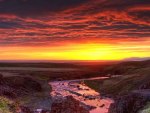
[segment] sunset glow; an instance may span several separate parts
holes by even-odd
[[[118,2],[118,0],[97,0],[93,1],[89,0],[83,0],[82,2],[79,0],[59,0],[53,1],[45,0],[45,3],[41,0],[32,0],[32,2],[25,0],[16,0],[9,1],[5,0],[1,0],[0,3],[0,59],[3,60],[119,60],[132,57],[150,57],[150,29],[149,6],[145,0],[137,0],[136,2],[133,0],[127,2],[123,1]],[[14,5],[9,5],[12,3]]]
[[[119,60],[130,57],[137,57],[135,56],[142,57],[146,57],[150,55],[150,45],[148,45],[150,42],[150,40],[139,41],[142,43],[136,42],[130,42],[130,41],[114,43],[108,44],[110,43],[95,43],[97,42],[90,43],[69,43],[65,45],[49,46],[30,46],[32,47],[27,46],[21,47],[23,46],[17,47],[2,47],[0,48],[1,56],[0,54],[1,59],[6,60],[14,59],[17,60]]]

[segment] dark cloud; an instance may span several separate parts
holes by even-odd
[[[83,3],[87,1],[88,0],[4,0],[0,2],[0,13],[3,14],[13,14],[25,17],[26,16],[40,16],[46,14],[48,14],[52,12],[62,11],[69,8],[75,7],[75,6]]]
[[[119,39],[120,38],[150,38],[150,15],[149,0],[2,0],[0,3],[0,45],[22,44],[27,43],[31,44],[45,43],[64,41],[69,41],[79,40],[84,38],[85,40],[91,38],[91,39],[95,38],[99,39],[104,38],[111,38],[111,37]]]
[[[0,22],[0,28],[5,29],[16,28],[20,28],[22,26],[18,23],[14,22]]]

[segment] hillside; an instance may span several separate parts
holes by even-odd
[[[150,78],[150,60],[146,60],[148,61],[136,61],[124,62],[112,65],[105,68],[104,69],[101,73],[110,74],[110,76],[116,75],[120,75],[118,77],[114,77],[106,79],[107,80],[102,80],[86,81],[85,83],[96,90],[102,92],[100,93],[105,93],[105,94],[113,96],[117,96],[119,94],[124,94],[135,89],[139,89],[138,88],[143,86],[140,85],[149,84]],[[148,85],[147,87],[149,87]]]
[[[113,74],[117,75],[124,74],[129,74],[140,73],[140,70],[142,73],[142,70],[147,71],[148,71],[148,69],[150,66],[150,60],[145,60],[147,61],[130,61],[122,62],[117,64],[111,65],[107,67],[105,67],[102,71],[107,74]]]
[[[104,73],[110,74],[108,75],[111,77],[105,80],[99,80],[85,81],[86,84],[97,91],[101,93],[101,95],[102,95],[114,98],[115,99],[115,103],[111,105],[111,108],[109,109],[109,113],[139,113],[140,110],[140,113],[150,113],[148,112],[144,112],[149,110],[149,106],[150,98],[149,100],[150,94],[149,96],[150,92],[150,60],[146,60],[148,61],[140,61],[124,62],[117,64],[109,66],[104,69]],[[116,75],[118,76],[113,76]]]

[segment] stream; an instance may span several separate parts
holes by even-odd
[[[89,106],[91,106],[95,109],[90,110],[90,113],[107,113],[109,108],[110,104],[113,103],[113,100],[109,98],[102,97],[101,98],[100,93],[99,93],[85,85],[84,82],[84,80],[89,80],[104,79],[108,77],[98,77],[94,78],[85,79],[69,80],[59,81],[55,81],[48,83],[51,85],[52,89],[51,95],[53,100],[58,99],[62,99],[66,96],[72,96],[77,100],[78,100],[82,103]]]

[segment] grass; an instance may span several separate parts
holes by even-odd
[[[13,102],[8,99],[4,97],[0,97],[0,113],[12,113],[9,108],[9,105],[13,103]]]
[[[139,111],[139,113],[150,113],[150,103],[148,103],[144,108],[143,110]]]
[[[90,87],[101,93],[106,94],[113,96],[121,95],[126,94],[131,91],[134,90],[138,89],[140,85],[146,82],[150,81],[150,71],[149,73],[150,68],[148,68],[146,69],[136,70],[136,74],[126,75],[118,77],[105,79],[106,80],[99,80],[85,81],[86,84]]]

